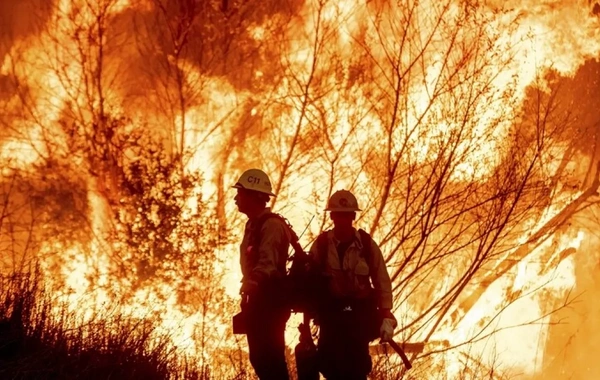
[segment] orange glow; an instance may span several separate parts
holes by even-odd
[[[161,1],[59,0],[40,29],[4,42],[9,47],[0,59],[0,75],[18,84],[19,92],[0,98],[6,132],[0,132],[1,179],[6,183],[16,171],[30,174],[60,162],[85,182],[87,226],[64,226],[69,230],[88,229],[89,240],[53,236],[32,255],[41,263],[44,279],[56,293],[58,302],[87,321],[109,305],[125,316],[155,321],[158,334],[168,333],[180,354],[198,357],[227,373],[227,363],[218,362],[218,352],[239,347],[232,337],[229,314],[236,311],[241,277],[237,251],[246,218],[237,212],[230,186],[246,167],[262,167],[269,173],[277,194],[274,208],[290,220],[306,246],[330,222],[322,210],[329,194],[342,188],[354,191],[363,210],[357,222],[379,241],[396,285],[397,318],[401,323],[400,337],[425,344],[425,353],[438,349],[432,342],[446,342],[459,348],[428,357],[451,378],[462,376],[464,352],[500,369],[535,376],[543,373],[551,330],[549,309],[578,285],[577,270],[589,224],[571,221],[596,191],[589,187],[597,158],[574,142],[576,133],[561,125],[546,125],[522,107],[533,85],[549,98],[551,89],[544,76],[551,70],[563,77],[573,77],[587,60],[600,58],[600,17],[593,15],[587,1],[490,1],[472,6],[459,1],[291,1],[288,9],[225,12],[204,1],[193,11]],[[161,159],[138,152],[138,141],[147,149],[154,143],[182,165],[161,184],[158,174],[148,193],[158,198],[171,191],[181,198],[180,224],[162,238],[147,230],[148,249],[114,237],[130,228],[166,225],[173,211],[124,203],[135,190],[122,184],[134,163],[155,164]],[[193,184],[188,194],[168,182],[190,177],[200,171],[203,184]],[[290,348],[296,344],[298,315],[288,325],[287,337]],[[203,244],[200,228],[209,224],[212,240]],[[192,224],[198,214],[207,218]],[[477,271],[469,267],[479,259]]]

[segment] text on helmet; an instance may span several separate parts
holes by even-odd
[[[252,183],[258,185],[260,184],[261,179],[259,177],[253,176],[248,176],[247,181],[248,183]],[[267,181],[265,181],[268,186],[269,184],[269,182]]]

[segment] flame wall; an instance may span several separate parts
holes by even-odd
[[[576,253],[589,244],[584,223],[571,223],[572,216],[594,199],[597,186],[596,116],[590,88],[577,86],[595,76],[600,44],[596,2],[580,1],[516,2],[404,1],[174,1],[60,0],[45,2],[5,1],[0,6],[0,114],[4,196],[10,200],[11,222],[19,231],[4,226],[4,249],[35,236],[35,244],[10,247],[21,257],[45,253],[44,270],[70,300],[92,292],[95,306],[128,292],[123,310],[138,317],[155,313],[163,328],[173,330],[173,320],[184,321],[177,344],[194,353],[199,344],[194,329],[206,315],[223,333],[228,319],[220,319],[223,291],[235,298],[240,277],[235,251],[243,220],[233,207],[229,185],[248,167],[263,167],[270,175],[277,195],[272,206],[287,216],[299,232],[312,220],[303,238],[306,243],[330,224],[322,210],[328,196],[338,188],[352,189],[364,210],[357,222],[380,242],[394,280],[402,338],[428,343],[423,361],[430,360],[452,376],[464,370],[456,353],[444,354],[447,345],[468,346],[488,364],[499,353],[503,367],[534,375],[546,367],[557,337],[532,322],[550,322],[549,311],[577,283],[580,266]],[[135,245],[114,244],[113,236],[124,231],[154,242]],[[153,201],[174,195],[184,202],[167,204],[181,212],[174,219]],[[174,225],[162,240],[138,226],[158,228],[168,221]],[[197,186],[184,180],[198,169],[204,181]],[[511,342],[524,334],[529,344],[516,351]],[[147,197],[137,197],[137,185],[149,189]],[[6,260],[4,270],[14,270],[14,260]],[[204,235],[194,227],[208,224]],[[198,314],[201,303],[210,312]],[[194,220],[197,209],[207,214]]]

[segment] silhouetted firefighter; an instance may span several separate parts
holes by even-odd
[[[317,364],[316,349],[310,330],[309,312],[314,313],[316,309],[314,295],[324,289],[324,277],[319,273],[311,270],[309,258],[300,245],[298,236],[284,217],[270,211],[266,204],[273,194],[268,176],[259,169],[251,169],[244,172],[234,187],[239,190],[235,198],[239,211],[249,216],[240,250],[240,259],[243,275],[241,293],[242,297],[241,312],[233,316],[233,329],[235,334],[246,334],[250,352],[250,361],[260,379],[289,379],[284,354],[284,336],[285,324],[291,312],[304,313],[304,323],[299,326],[300,340],[295,349],[298,376],[298,380],[319,380]],[[290,245],[294,248],[290,270],[286,271],[288,256],[287,252]]]
[[[240,261],[243,277],[240,291],[242,298],[241,306],[242,312],[233,318],[234,334],[245,333],[247,338],[250,362],[260,380],[285,380],[289,378],[285,357],[285,340],[284,336],[285,326],[290,314],[286,299],[285,287],[286,267],[291,237],[290,230],[282,218],[274,216],[267,204],[273,194],[270,181],[266,173],[257,169],[251,169],[244,172],[233,187],[238,190],[234,200],[240,212],[248,216],[244,234],[240,247]]]
[[[320,329],[317,350],[319,371],[328,379],[344,379],[351,380],[366,379],[373,367],[369,351],[369,343],[380,336],[382,342],[392,342],[393,335],[397,322],[391,311],[393,304],[390,278],[381,252],[378,246],[365,231],[355,229],[353,225],[357,211],[361,211],[354,195],[347,190],[339,190],[331,196],[325,211],[329,211],[334,227],[318,236],[310,250],[311,263],[327,280],[325,288],[318,296],[315,320]],[[406,357],[398,345],[394,345],[406,362],[410,366]]]
[[[403,351],[392,339],[397,323],[391,311],[392,305],[391,282],[380,249],[366,232],[353,227],[356,211],[360,211],[356,199],[350,192],[343,190],[331,195],[326,211],[331,212],[334,228],[321,234],[313,245],[309,254],[303,251],[296,234],[285,218],[270,211],[266,204],[273,194],[268,176],[256,168],[243,173],[234,187],[239,190],[235,198],[239,211],[249,216],[240,250],[240,259],[243,276],[241,292],[242,296],[241,312],[233,317],[234,333],[247,335],[251,363],[260,379],[289,379],[284,354],[284,329],[291,312],[305,313],[303,323],[299,326],[300,340],[295,349],[298,380],[319,380],[319,371],[328,379],[365,379],[372,367],[368,343],[380,336],[382,342],[389,342],[400,355],[408,369],[410,365]],[[312,317],[320,327],[317,347],[314,342],[310,327]],[[291,269],[286,273],[287,251],[290,245],[294,248]]]

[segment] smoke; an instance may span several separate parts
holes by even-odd
[[[10,49],[14,42],[34,35],[42,31],[45,27],[58,0],[3,0],[0,4],[0,62],[3,60],[4,56]]]
[[[400,2],[396,13],[384,13],[382,2],[330,2],[321,8],[319,1],[177,1],[155,0],[133,1],[122,7],[114,1],[65,1],[59,10],[54,2],[14,0],[0,3],[0,88],[1,122],[9,127],[0,130],[3,159],[7,162],[28,141],[30,153],[20,160],[36,172],[32,178],[19,179],[20,202],[29,204],[56,223],[42,227],[49,239],[90,220],[96,233],[117,219],[135,238],[128,241],[153,258],[193,258],[184,269],[193,273],[198,262],[206,263],[206,274],[214,268],[203,261],[213,250],[194,257],[197,234],[219,240],[213,229],[204,234],[197,226],[206,224],[204,219],[176,227],[185,210],[176,194],[195,194],[195,184],[180,181],[180,167],[202,170],[213,183],[211,203],[219,207],[219,225],[234,229],[232,216],[227,214],[226,182],[248,165],[267,167],[280,197],[295,220],[321,209],[328,192],[336,186],[356,187],[364,195],[365,214],[385,242],[390,258],[401,260],[405,251],[438,253],[429,238],[440,239],[441,254],[417,278],[419,285],[406,302],[418,316],[440,292],[418,296],[444,264],[445,250],[458,250],[451,267],[460,274],[467,263],[456,260],[461,254],[470,259],[470,248],[453,246],[468,234],[438,226],[462,204],[479,205],[480,199],[455,200],[462,184],[471,180],[465,197],[484,188],[475,183],[486,179],[473,172],[505,173],[489,183],[490,191],[519,179],[516,166],[493,172],[494,161],[471,154],[474,147],[493,156],[500,149],[490,143],[512,143],[496,131],[513,122],[511,113],[527,95],[526,104],[536,106],[536,95],[555,102],[556,126],[568,126],[552,137],[555,150],[544,151],[544,169],[551,168],[568,146],[565,178],[575,174],[580,183],[573,185],[537,176],[548,192],[534,192],[524,208],[550,205],[554,186],[568,195],[591,182],[581,156],[598,158],[595,139],[599,104],[598,62],[585,60],[598,55],[600,30],[590,2],[488,2],[479,9],[479,2]],[[426,186],[432,178],[453,170],[459,159],[465,175],[452,177],[452,189]],[[142,258],[146,278],[166,269],[179,287],[182,267],[166,268]],[[430,231],[415,239],[401,235],[412,219],[431,221]],[[117,252],[126,278],[132,274],[130,258],[141,250]],[[480,207],[472,225],[513,208],[500,209]],[[440,204],[429,205],[418,197],[420,185],[424,194],[439,189]],[[538,129],[522,130],[527,149],[535,145]],[[189,237],[174,244],[150,227],[166,228],[168,236]],[[73,242],[88,244],[89,235],[64,235]],[[507,161],[528,165],[527,158],[506,153]],[[88,277],[92,273],[82,255],[76,263]],[[506,240],[529,226],[518,222]],[[452,134],[460,149],[452,149],[448,139]],[[11,182],[4,181],[4,195],[11,191]],[[402,19],[413,11],[419,21]],[[452,276],[444,276],[448,286],[454,285]],[[389,196],[387,205],[381,202],[380,194]],[[443,214],[423,216],[430,209]],[[538,127],[533,117],[527,127]],[[475,314],[489,312],[483,305]],[[424,227],[415,221],[414,232]],[[172,305],[178,305],[179,298],[171,297]],[[406,273],[398,271],[398,283]],[[26,224],[33,218],[19,218]]]
[[[600,311],[599,295],[600,291],[600,284],[598,280],[600,272],[598,249],[600,245],[600,240],[596,233],[598,220],[598,209],[595,205],[593,209],[579,216],[576,223],[583,227],[587,233],[587,237],[578,251],[575,255],[575,264],[576,286],[572,289],[571,294],[576,300],[569,309],[561,310],[551,316],[549,323],[552,324],[549,330],[548,339],[544,354],[544,362],[539,378],[554,380],[569,378],[587,380],[596,379],[600,369],[600,365],[595,354],[600,347],[600,329],[596,321],[596,317]]]

